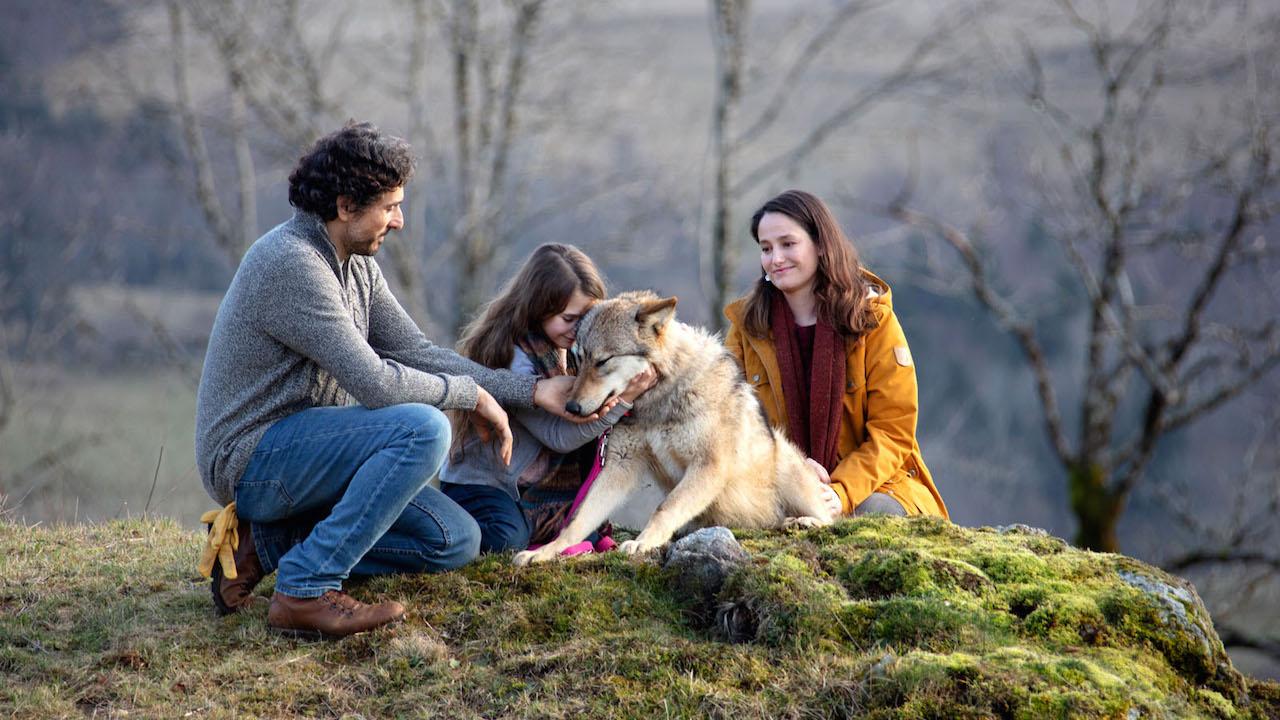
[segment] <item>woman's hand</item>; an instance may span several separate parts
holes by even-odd
[[[477,388],[478,392],[477,404],[475,410],[471,413],[470,419],[481,439],[487,442],[495,436],[498,440],[498,452],[505,465],[509,465],[511,460],[513,445],[513,437],[507,413],[495,399],[492,395],[482,388]]]
[[[628,385],[617,397],[631,405],[641,395],[656,384],[658,375],[652,364],[648,364],[645,369],[630,380]]]
[[[829,474],[823,466],[815,460],[811,458],[806,458],[806,464],[813,472],[816,477],[822,485],[824,492],[824,501],[833,516],[838,517],[843,514],[843,507],[839,496],[830,485],[831,481]]]

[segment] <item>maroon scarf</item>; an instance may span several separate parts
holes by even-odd
[[[780,371],[788,418],[788,434],[806,455],[816,460],[831,473],[838,462],[837,447],[842,415],[846,365],[843,339],[835,328],[819,317],[815,332],[810,378],[804,377],[802,356],[796,336],[797,324],[787,302],[779,293],[772,293],[770,308],[770,321]]]

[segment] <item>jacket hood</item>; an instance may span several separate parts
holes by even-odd
[[[891,314],[893,309],[891,288],[884,280],[864,268],[862,272],[864,278],[870,283],[869,294],[873,312],[878,322],[883,322],[887,316]]]

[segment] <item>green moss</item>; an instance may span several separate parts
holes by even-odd
[[[1116,570],[1168,577],[1121,556],[1082,553],[1043,536],[967,529],[932,520],[872,518],[796,533],[741,533],[752,560],[731,575],[716,602],[749,622],[742,642],[726,643],[720,628],[691,621],[692,600],[677,593],[656,563],[610,554],[532,568],[514,569],[508,556],[487,557],[457,573],[373,579],[351,589],[362,601],[397,598],[411,607],[404,625],[334,643],[305,643],[271,634],[261,611],[217,619],[209,606],[207,582],[193,576],[199,536],[162,521],[43,530],[0,525],[0,715],[20,717],[103,715],[142,717],[202,716],[613,717],[1123,718],[1134,709],[1144,718],[1263,718],[1280,706],[1280,688],[1251,682],[1252,705],[1241,700],[1191,651],[1194,645],[1163,620],[1161,602],[1122,581]]]
[[[848,597],[840,586],[825,578],[820,578],[809,564],[791,555],[780,554],[761,562],[750,564],[730,574],[721,592],[722,602],[742,609],[750,614],[750,624],[754,626],[753,638],[768,645],[801,647],[816,643],[820,644],[848,639],[839,623],[834,622],[835,611],[848,602]]]
[[[1052,593],[1043,598],[1022,621],[1021,628],[1027,634],[1044,640],[1057,647],[1068,647],[1082,645],[1102,645],[1108,642],[1110,629],[1095,599],[1087,594]]]
[[[859,551],[855,548],[840,547],[825,552],[822,558],[823,564],[833,576],[839,579],[853,598],[884,598],[901,595],[939,597],[949,596],[956,591],[977,595],[991,586],[991,582],[979,569],[962,561],[940,558],[926,552],[912,549]]]

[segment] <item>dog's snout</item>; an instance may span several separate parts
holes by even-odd
[[[581,416],[584,415],[580,404],[575,400],[569,400],[565,406],[566,411],[575,415]]]

